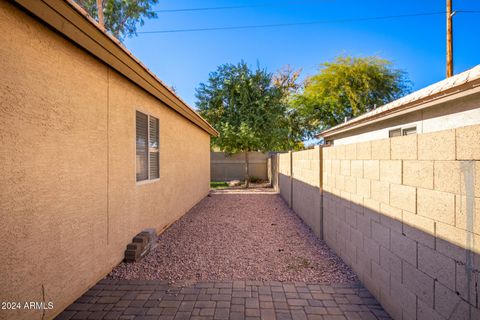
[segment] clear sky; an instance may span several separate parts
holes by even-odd
[[[195,108],[195,87],[208,79],[208,74],[224,63],[237,63],[242,59],[253,66],[258,63],[272,73],[286,64],[303,69],[303,76],[313,75],[321,62],[329,61],[341,54],[357,56],[377,55],[393,61],[396,67],[406,71],[416,90],[443,79],[445,75],[445,14],[392,19],[348,22],[335,22],[271,28],[174,33],[148,34],[139,33],[136,37],[125,39],[125,46],[168,85],[175,87],[176,91],[186,102]],[[260,5],[255,7],[204,11],[160,12],[157,19],[147,20],[144,26],[139,26],[138,31],[151,31],[291,23],[400,15],[404,14],[445,12],[445,0],[313,0],[307,1],[267,0],[161,0],[155,10],[162,10],[230,6]],[[459,13],[454,16],[454,50],[455,74],[480,64],[480,13]],[[453,0],[453,10],[467,10],[480,11],[480,0]]]

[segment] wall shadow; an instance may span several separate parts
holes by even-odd
[[[436,234],[436,221],[432,225],[424,228],[414,225],[416,217],[421,220],[421,216],[388,206],[386,210],[374,209],[350,199],[324,191],[322,197],[318,188],[279,173],[280,195],[313,231],[318,225],[323,231],[323,237],[326,242],[356,273],[361,281],[371,292],[394,319],[480,319],[480,257],[474,235],[466,233],[454,243]],[[282,185],[287,185],[287,192],[282,191]]]
[[[278,176],[279,186],[279,190],[282,197],[292,209],[304,222],[304,223],[310,227],[317,237],[321,239],[323,238],[322,229],[321,197],[319,186],[313,186],[305,182],[298,179],[292,178],[286,175],[279,173]]]

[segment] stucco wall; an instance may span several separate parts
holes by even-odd
[[[450,130],[323,148],[324,231],[327,244],[351,266],[365,285],[377,298],[394,319],[480,319],[479,299],[480,269],[480,126],[469,126]]]
[[[387,138],[389,137],[389,130],[400,128],[409,128],[415,126],[418,134],[434,132],[466,126],[480,124],[480,94],[476,93],[465,97],[463,97],[424,109],[413,112],[387,120],[382,121],[354,130],[327,138],[334,140],[334,145],[343,145]]]
[[[154,227],[159,231],[180,217],[208,193],[210,176],[209,151],[209,135],[87,53],[8,2],[0,2],[0,29],[10,31],[0,33],[0,164],[0,211],[1,215],[0,232],[0,301],[52,301],[55,309],[46,311],[45,317],[50,318],[57,314],[121,261],[126,245],[136,233],[147,227]],[[160,118],[160,181],[137,185],[135,181],[135,108]],[[1,311],[0,318],[29,319],[41,319],[42,311]]]

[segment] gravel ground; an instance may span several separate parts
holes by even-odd
[[[168,280],[172,282],[184,282],[204,280],[260,280],[301,281],[311,283],[353,283],[359,281],[352,270],[322,241],[317,238],[288,207],[279,195],[268,189],[242,189],[213,191],[211,195],[203,200],[172,226],[159,236],[159,246],[138,263],[122,263],[109,274],[109,279],[121,279]]]

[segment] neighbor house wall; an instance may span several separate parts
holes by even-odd
[[[395,319],[480,319],[479,303],[480,269],[480,134],[480,126],[470,126],[449,130],[324,148],[323,171],[324,207],[324,230],[326,243],[351,266],[365,285]]]
[[[387,138],[389,137],[389,130],[400,128],[409,128],[415,126],[418,134],[423,133],[427,133],[460,127],[480,124],[480,93],[476,93],[468,96],[459,98],[424,109],[413,112],[387,120],[383,120],[354,130],[328,137],[327,140],[334,140],[334,145],[342,145],[362,142]]]
[[[89,54],[10,3],[0,1],[0,28],[9,31],[0,33],[0,161],[2,165],[0,169],[0,250],[1,254],[0,273],[0,301],[52,301],[55,309],[46,311],[45,318],[52,318],[103,277],[122,260],[125,248],[135,234],[148,227],[153,227],[160,231],[180,217],[208,193],[210,176],[209,151],[210,138],[208,134]],[[135,182],[135,109],[149,113],[158,118],[160,123],[160,180],[141,184]],[[42,310],[7,311],[0,310],[0,318],[42,319]]]
[[[211,162],[211,181],[218,181],[244,180],[245,174],[245,153],[240,153],[229,155],[223,152],[211,152],[210,158]],[[249,175],[252,177],[256,177],[264,180],[268,180],[268,175],[267,160],[269,156],[268,154],[259,152],[249,152],[248,156],[249,158]]]

